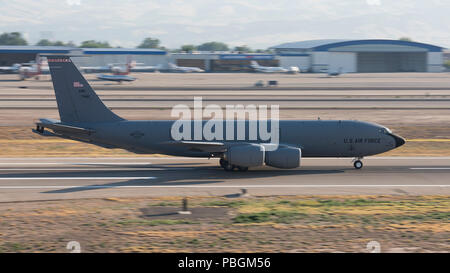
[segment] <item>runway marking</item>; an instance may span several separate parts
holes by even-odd
[[[78,142],[74,140],[62,139],[31,139],[33,140],[25,139],[0,139],[0,143],[12,144],[23,143],[29,143],[30,141],[34,143],[76,143]],[[405,141],[410,142],[450,142],[450,139],[438,138],[440,139],[433,139],[419,138],[417,139],[408,139]]]
[[[135,168],[85,168],[79,167],[81,168],[0,168],[0,171],[138,171],[151,170],[155,171],[160,170],[187,170],[196,169],[192,167],[180,168],[182,167],[174,168],[170,167],[164,168],[159,167]]]
[[[373,187],[377,188],[400,187],[434,187],[445,188],[450,187],[450,184],[418,185],[420,184],[414,185],[400,185],[395,185],[215,185],[217,186],[211,185],[133,185],[125,186],[127,185],[117,186],[106,185],[82,186],[63,186],[53,185],[31,186],[0,186],[0,189],[55,189],[78,188],[90,188],[94,189],[111,188],[343,188],[360,187],[369,188]]]
[[[0,162],[0,165],[149,165],[153,163],[149,162],[122,162],[124,163],[118,162],[90,162],[86,163],[82,162],[65,162],[67,163],[61,162],[4,162],[6,163]]]
[[[450,142],[450,139],[407,139],[407,142]]]
[[[126,162],[130,162],[132,160],[140,160],[138,161],[147,160],[209,160],[208,158],[190,157],[183,157],[167,156],[163,155],[161,156],[132,157],[65,157],[38,157],[28,158],[24,157],[10,158],[0,157],[0,164],[6,164],[11,163],[8,161],[15,160],[37,161],[48,160],[86,160],[88,164],[93,164],[88,160],[111,160],[111,163],[117,163],[113,160],[122,160]],[[364,158],[364,160],[383,160],[387,159],[392,160],[403,160],[408,159],[415,160],[419,159],[428,160],[433,160],[440,159],[438,160],[450,159],[450,156],[369,156]],[[352,160],[352,158],[345,158],[341,157],[329,158],[308,157],[303,159],[308,160],[327,160],[331,159],[344,160]],[[51,164],[66,164],[68,163],[55,162]],[[4,160],[8,162],[2,163],[1,161]],[[144,164],[147,162],[139,162],[138,163]],[[29,163],[23,162],[24,165]],[[217,158],[210,158],[213,159],[219,159]]]
[[[0,177],[0,180],[122,180],[141,179],[156,179],[156,177]]]
[[[9,158],[1,157],[0,160],[9,160],[7,161],[14,160],[31,160],[35,161],[46,160],[88,160],[86,161],[93,160],[140,160],[163,159],[184,159],[188,160],[199,159],[206,159],[208,158],[190,157],[184,157],[164,156],[166,155],[160,156],[154,156],[158,154],[153,154],[153,156],[133,157],[69,157],[37,157],[29,158],[25,157]]]
[[[412,167],[414,168],[409,168],[412,170],[450,170],[450,167]]]

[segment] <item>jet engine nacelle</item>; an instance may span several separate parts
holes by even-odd
[[[276,150],[272,151],[267,151],[265,155],[265,161],[266,165],[272,166],[272,167],[288,169],[292,168],[296,168],[300,166],[301,158],[301,149],[292,147],[280,147]]]
[[[226,159],[229,163],[233,165],[245,167],[249,167],[262,166],[265,160],[265,149],[262,145],[254,144],[249,144],[247,145],[233,146],[229,148],[226,154]]]

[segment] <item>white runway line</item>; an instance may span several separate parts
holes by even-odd
[[[192,160],[208,160],[208,158],[192,157],[170,157],[168,156],[154,157],[148,156],[150,157],[34,157],[28,158],[28,157],[6,158],[2,157],[0,160],[5,160],[7,161],[12,159],[17,160],[37,161],[46,160],[94,160],[92,161],[99,160],[127,160],[125,161],[137,160],[142,161],[142,160],[165,159],[169,159]]]
[[[86,168],[80,167],[78,168],[0,168],[0,171],[81,171],[85,172],[90,171],[146,171],[150,170],[154,171],[163,170],[188,170],[195,169],[191,167],[187,168],[173,168],[169,167],[165,168],[157,167],[151,168],[153,167],[141,168]]]
[[[4,163],[0,163],[0,165],[149,165],[153,163],[147,162],[121,162],[123,163],[117,162],[87,162],[89,163],[81,162],[6,162]]]
[[[450,170],[450,167],[416,167],[412,168],[408,168],[410,169],[413,170]]]
[[[141,170],[164,170],[161,168],[85,168],[79,167],[81,168],[0,168],[0,171],[129,171],[134,170],[132,171]]]
[[[404,184],[406,185],[395,185],[216,185],[218,186],[210,185],[146,185],[113,186],[107,185],[83,186],[60,186],[56,185],[28,186],[0,186],[0,189],[56,189],[79,188],[90,188],[94,189],[111,188],[351,188],[355,187],[374,188],[406,187],[434,187],[445,188],[450,187],[450,184],[446,185],[445,184],[423,185],[410,185]]]
[[[150,156],[146,157],[24,157],[10,158],[0,157],[0,160],[7,160],[7,161],[12,159],[17,160],[28,160],[32,161],[49,160],[129,160],[142,160],[165,159],[170,159],[193,160],[208,160],[208,158],[194,157],[185,157],[165,156],[161,156],[155,157]],[[443,157],[437,156],[368,156],[363,159],[421,159],[450,159],[450,156],[441,156]],[[307,160],[314,159],[324,159],[319,157],[308,157]],[[353,158],[333,157],[339,159],[351,159]]]
[[[156,179],[156,177],[0,177],[0,180],[122,180],[141,179]]]

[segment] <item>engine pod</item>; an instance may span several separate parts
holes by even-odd
[[[265,160],[265,149],[262,145],[254,144],[249,144],[245,145],[233,146],[227,150],[226,154],[226,158],[229,163],[233,165],[245,167],[249,167],[262,166]]]
[[[272,151],[267,151],[265,155],[265,163],[270,166],[280,168],[288,169],[292,168],[296,168],[300,166],[302,151],[301,153],[301,149],[293,147],[280,147],[276,150]]]

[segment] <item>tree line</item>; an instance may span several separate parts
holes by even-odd
[[[173,52],[182,52],[205,51],[228,51],[232,50],[237,52],[250,53],[255,52],[260,53],[268,51],[263,49],[254,50],[245,45],[230,48],[226,43],[213,41],[204,43],[199,45],[188,44],[184,45],[177,49],[168,49],[161,45],[160,40],[156,38],[146,37],[136,48],[148,48],[161,49]],[[64,46],[86,48],[113,48],[107,41],[87,40],[82,42],[78,45],[71,41],[67,42],[59,41],[52,41],[48,39],[41,39],[34,45],[39,46]],[[8,33],[6,32],[0,35],[0,45],[29,45],[28,41],[23,36],[20,32],[12,32]]]

